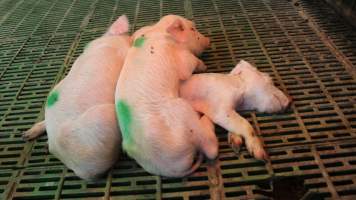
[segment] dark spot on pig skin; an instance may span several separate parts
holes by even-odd
[[[190,128],[190,132],[193,133],[193,130],[191,129]]]
[[[192,26],[191,31],[195,31],[195,30]]]
[[[229,119],[230,115],[228,113],[226,117],[228,117]]]
[[[154,51],[151,50],[150,53],[153,54],[154,54]]]
[[[197,37],[198,40],[200,40],[200,37]]]

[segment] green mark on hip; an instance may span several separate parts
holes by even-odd
[[[58,100],[59,99],[59,95],[58,91],[55,90],[51,92],[50,93],[47,99],[47,106],[48,108],[53,106]]]
[[[144,43],[146,39],[144,36],[140,36],[142,37],[137,38],[134,42],[133,46],[138,48],[143,46]]]
[[[131,132],[132,118],[132,114],[131,109],[128,104],[124,101],[122,100],[118,100],[116,103],[116,112],[123,138],[123,142],[127,144],[129,144],[132,142],[131,139]]]

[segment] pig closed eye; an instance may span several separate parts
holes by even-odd
[[[191,31],[195,31],[195,30],[192,26]]]

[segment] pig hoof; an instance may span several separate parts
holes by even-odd
[[[268,162],[269,158],[269,157],[265,150],[263,148],[261,149],[257,150],[259,151],[254,152],[254,157],[260,160],[262,160],[266,162]]]
[[[239,154],[241,149],[240,146],[234,145],[236,144],[231,144],[231,147],[234,152],[234,153],[238,155]]]
[[[22,135],[22,139],[25,141],[28,141],[32,139],[31,137],[31,133],[27,131],[28,132],[24,132]]]
[[[252,137],[254,138],[249,139],[247,143],[246,141],[247,148],[251,155],[252,155],[256,158],[260,160],[268,160],[268,155],[264,149],[263,145],[264,146],[262,141],[257,137]]]
[[[229,133],[228,138],[228,142],[231,146],[232,150],[236,153],[234,154],[239,154],[241,149],[241,146],[243,142],[241,137],[240,136]]]

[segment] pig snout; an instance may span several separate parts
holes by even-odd
[[[290,107],[292,103],[293,99],[290,95],[286,95],[286,96],[288,100],[283,109],[283,111],[284,111],[290,108]]]
[[[203,37],[203,45],[204,49],[209,47],[210,45],[210,38],[208,37]]]
[[[206,46],[209,47],[210,45],[210,38],[206,37]]]
[[[278,98],[280,105],[281,109],[279,109],[279,112],[284,112],[290,108],[292,101],[292,97],[290,95],[286,94],[285,94],[281,91],[280,90],[281,96],[279,96],[279,100]]]

